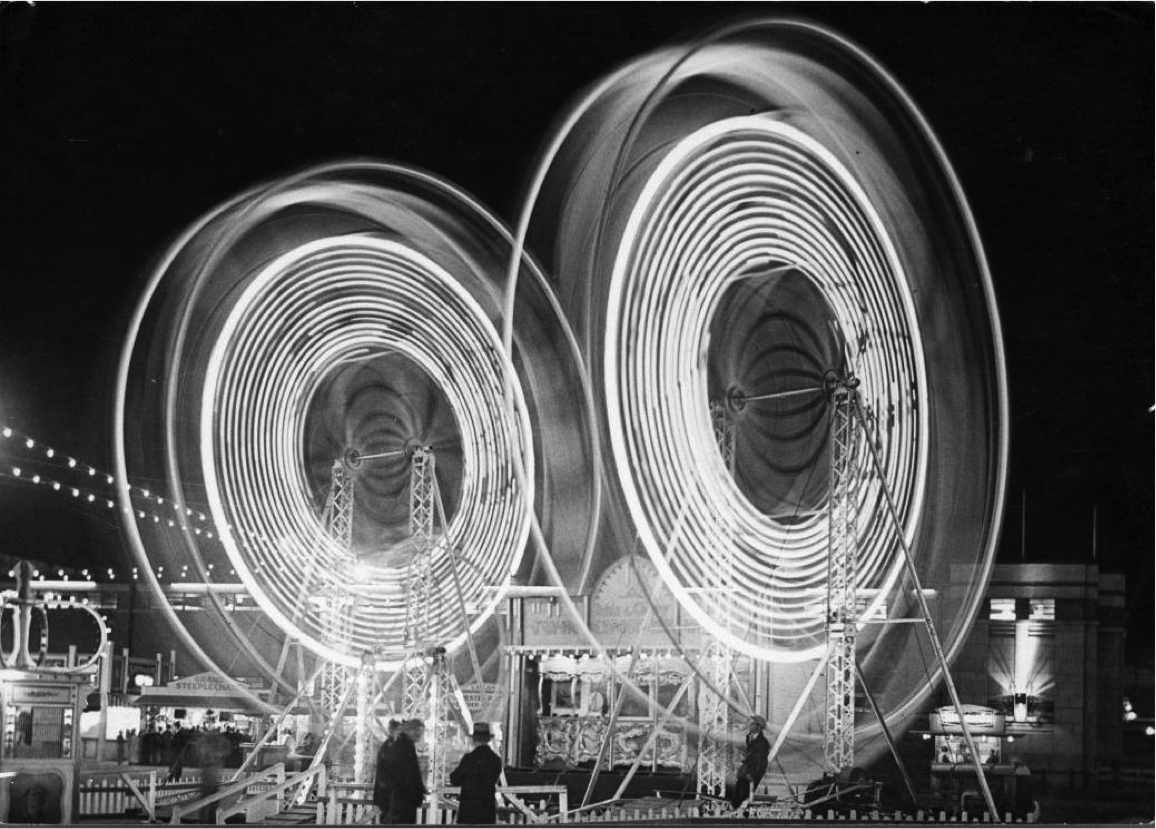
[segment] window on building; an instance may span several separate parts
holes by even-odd
[[[1009,598],[990,599],[990,606],[989,619],[995,621],[1015,621],[1016,615],[1015,599]]]
[[[1030,610],[1029,619],[1033,621],[1055,621],[1055,599],[1031,599],[1029,604]]]

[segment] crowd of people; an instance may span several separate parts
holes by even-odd
[[[184,766],[200,766],[202,758],[193,754],[204,754],[203,746],[212,745],[213,759],[219,757],[217,765],[234,768],[240,766],[244,758],[243,743],[251,739],[250,735],[230,725],[219,728],[203,726],[187,727],[179,721],[173,724],[160,727],[152,723],[144,733],[139,733],[134,729],[119,732],[116,739],[118,763],[164,766],[179,775]],[[195,742],[199,746],[196,752],[189,747]]]
[[[168,778],[180,777],[185,765],[210,770],[215,784],[215,771],[222,767],[238,767],[243,761],[242,743],[251,737],[230,725],[223,728],[185,727],[179,722],[159,728],[152,724],[144,734],[120,732],[117,738],[117,761],[169,767]],[[426,732],[422,720],[389,721],[388,733],[377,754],[373,798],[383,824],[416,824],[418,811],[428,793],[416,751]],[[471,737],[474,745],[449,776],[449,784],[461,787],[457,822],[465,824],[492,824],[496,822],[496,790],[504,764],[490,746],[492,735],[488,723],[475,723]],[[751,717],[731,799],[733,808],[743,808],[766,773],[770,746],[763,733],[767,720],[757,715]],[[291,732],[285,732],[280,739],[294,750],[310,754],[309,738],[317,739],[311,733],[299,748]]]

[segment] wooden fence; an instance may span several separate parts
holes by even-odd
[[[155,802],[178,802],[195,798],[199,792],[200,782],[200,773],[186,775],[171,781],[164,781],[164,772],[152,771],[136,773],[123,771],[116,771],[83,773],[78,776],[79,818],[94,817],[122,816],[131,811],[138,811],[145,815],[148,809],[132,791],[133,785],[147,799],[151,790]]]

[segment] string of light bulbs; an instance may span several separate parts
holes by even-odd
[[[21,447],[27,454],[23,457],[9,457],[10,465],[0,469],[0,476],[12,481],[43,487],[79,502],[109,509],[116,509],[115,493],[103,487],[112,487],[117,482],[114,475],[57,449],[10,426],[2,426],[0,433],[10,447]],[[221,534],[217,525],[203,510],[181,505],[174,499],[139,485],[129,484],[127,489],[138,504],[142,501],[161,507],[161,511],[145,506],[122,506],[120,512],[135,514],[138,521],[187,533],[208,540],[219,540]],[[74,471],[90,484],[77,485],[35,470],[46,464],[60,472]],[[244,546],[261,538],[254,533],[250,538],[236,542]],[[224,532],[237,534],[233,527],[226,527]],[[206,569],[211,572],[217,565],[210,562]],[[164,564],[157,568],[158,574],[164,574]]]

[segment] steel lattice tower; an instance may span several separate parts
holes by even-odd
[[[331,483],[323,516],[323,522],[329,535],[344,553],[349,554],[351,547],[354,480],[344,462],[339,459],[334,462],[331,472]],[[337,591],[330,591],[322,597],[324,604],[323,633],[326,643],[336,649],[344,650],[348,645],[351,621],[348,600]],[[321,675],[319,700],[321,709],[333,718],[339,716],[338,708],[345,694],[349,678],[347,668],[339,663],[331,661],[326,663]]]
[[[700,687],[698,703],[699,719],[699,747],[696,763],[696,789],[699,794],[725,797],[726,776],[730,766],[728,701],[731,657],[730,648],[721,640],[712,637],[706,644],[701,659],[701,669],[711,684]],[[723,403],[711,403],[711,416],[717,445],[729,474],[734,475],[735,433],[733,420]],[[719,601],[724,601],[733,579],[733,564],[731,560],[731,526],[719,526],[718,532],[723,564],[717,569],[714,587]]]
[[[437,647],[431,656],[430,697],[430,707],[432,715],[432,738],[429,755],[429,790],[435,793],[448,783],[450,751],[459,735],[452,714],[460,692],[443,650]],[[435,800],[432,810],[436,813],[437,805]]]
[[[827,620],[829,650],[825,731],[825,771],[834,776],[853,765],[855,716],[854,705],[856,665],[855,647],[858,616],[856,583],[857,547],[855,486],[856,482],[859,432],[857,418],[857,380],[852,379],[837,384],[832,392],[832,413],[830,447],[830,481]]]
[[[374,684],[373,680],[374,664],[373,656],[368,653],[355,677],[356,731],[355,735],[354,780],[360,783],[370,783],[374,750],[374,742],[371,726]]]
[[[406,655],[404,685],[403,709],[407,717],[426,719],[429,714],[425,692],[427,677],[426,657],[423,651],[428,627],[435,488],[435,461],[432,449],[420,447],[414,450],[411,460],[410,518],[411,529],[416,549],[407,574],[405,640]]]

